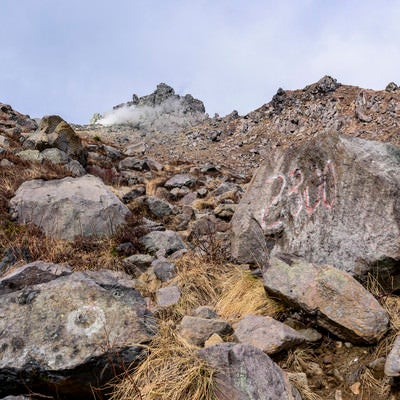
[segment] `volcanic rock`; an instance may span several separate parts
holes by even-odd
[[[130,212],[127,208],[104,184],[100,179],[90,175],[86,175],[78,178],[72,178],[68,177],[60,180],[45,181],[40,179],[24,182],[19,188],[10,202],[10,209],[13,217],[19,224],[33,224],[43,229],[47,235],[68,239],[72,239],[78,236],[107,236],[113,234],[118,227],[125,223],[125,216]]]
[[[55,395],[59,398],[69,398],[84,399],[90,398],[92,386],[98,387],[114,376],[113,368],[122,371],[133,362],[137,361],[143,350],[142,344],[149,341],[156,329],[152,315],[147,309],[144,300],[135,289],[127,274],[107,270],[92,272],[73,272],[64,267],[41,263],[24,266],[11,276],[0,279],[0,286],[9,290],[0,294],[0,346],[2,350],[0,362],[0,396],[26,393],[27,389],[46,395]],[[10,285],[11,280],[17,282],[17,286]]]
[[[287,377],[280,367],[271,360],[271,358],[260,350],[250,345],[242,344],[224,343],[226,344],[219,344],[200,350],[200,355],[208,361],[212,367],[216,368],[215,379],[217,383],[217,391],[216,396],[218,400],[232,399],[239,400],[258,400],[262,399],[279,400],[301,400],[301,397],[297,391],[289,382]]]
[[[64,152],[70,157],[79,161],[84,167],[86,164],[87,155],[80,138],[75,132],[70,125],[59,116],[55,115],[47,116],[42,118],[38,131],[28,136],[24,143],[25,149],[35,149],[41,151],[47,148],[55,147]]]
[[[373,296],[359,283],[347,273],[330,266],[320,266],[308,263],[295,257],[283,255],[278,258],[272,257],[262,270],[264,285],[268,292],[301,309],[313,317],[318,324],[344,340],[356,343],[375,343],[385,334],[388,328],[389,318],[387,313]]]
[[[232,243],[233,256],[244,262],[262,262],[272,247],[272,254],[282,253],[295,254],[317,264],[331,264],[354,275],[362,276],[375,267],[381,272],[393,270],[400,259],[400,149],[393,145],[330,133],[320,135],[314,139],[286,150],[277,150],[265,161],[254,176],[247,192],[241,201],[232,219],[233,238]]]

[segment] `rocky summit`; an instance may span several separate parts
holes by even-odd
[[[321,400],[394,400],[400,397],[400,89],[392,81],[380,92],[342,84],[328,75],[298,91],[279,88],[271,100],[243,117],[235,111],[225,116],[208,116],[203,103],[189,94],[181,95],[165,83],[159,84],[153,93],[132,99],[93,116],[90,125],[77,125],[55,114],[33,119],[0,102],[0,398],[220,400]]]

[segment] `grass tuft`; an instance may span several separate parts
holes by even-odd
[[[223,281],[221,290],[222,294],[219,299],[216,305],[216,310],[220,316],[233,322],[237,321],[247,314],[271,316],[273,317],[285,310],[284,305],[270,297],[266,293],[261,279],[253,276],[250,272],[234,266],[231,271],[226,275]]]
[[[176,334],[170,323],[164,322],[160,324],[159,331],[148,347],[148,356],[130,375],[126,374],[115,384],[111,400],[193,400],[215,400],[213,376],[215,371],[204,360],[200,358],[195,348],[189,345]]]

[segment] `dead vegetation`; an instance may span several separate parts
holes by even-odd
[[[123,380],[116,380],[111,400],[189,400],[215,400],[213,375],[215,371],[207,365],[206,361],[200,358],[197,353],[197,349],[190,346],[183,340],[179,336],[167,321],[160,321],[159,331],[148,347],[148,354],[141,364],[128,375],[122,376]]]

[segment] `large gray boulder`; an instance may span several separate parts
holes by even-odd
[[[303,256],[306,260],[320,264],[331,264],[354,275],[363,275],[374,267],[391,269],[400,259],[400,149],[393,145],[330,133],[322,134],[311,140],[285,150],[276,150],[257,171],[232,220],[233,235],[232,246],[233,255],[241,261],[262,263],[265,255],[271,247],[273,255],[280,252]]]
[[[70,157],[79,161],[82,165],[86,165],[87,155],[80,138],[75,132],[70,125],[59,116],[57,115],[52,115],[48,116],[44,116],[41,120],[39,129],[28,137],[23,144],[26,149],[35,149],[41,151],[47,148],[56,148],[66,153]]]
[[[217,370],[214,376],[216,384],[216,398],[219,400],[259,400],[263,399],[276,400],[301,400],[299,393],[293,388],[283,370],[271,360],[271,358],[259,349],[247,344],[240,344],[226,343],[219,344],[200,350],[200,355],[207,360],[210,365]]]
[[[46,234],[64,239],[72,239],[80,235],[85,236],[107,236],[113,234],[118,227],[125,223],[125,217],[129,212],[128,208],[108,189],[100,179],[91,175],[87,175],[77,178],[68,177],[60,180],[45,181],[40,179],[25,182],[21,185],[10,202],[10,210],[13,218],[22,224],[33,224],[43,229]]]
[[[42,263],[33,263],[20,269],[0,280],[0,287],[9,289],[0,295],[0,397],[12,394],[16,395],[31,391],[45,395],[55,395],[59,398],[71,398],[84,399],[91,398],[91,385],[98,388],[115,375],[113,369],[118,373],[138,359],[143,350],[143,344],[150,340],[156,329],[153,317],[129,276],[121,272],[105,270],[93,272],[73,272],[66,267]]]
[[[297,258],[286,256],[279,258],[271,257],[270,264],[262,270],[264,285],[268,292],[282,299],[287,303],[301,309],[314,318],[316,323],[344,340],[356,343],[373,343],[377,341],[386,333],[389,323],[389,318],[387,313],[373,296],[358,282],[349,274],[330,266],[321,266],[309,263]]]

